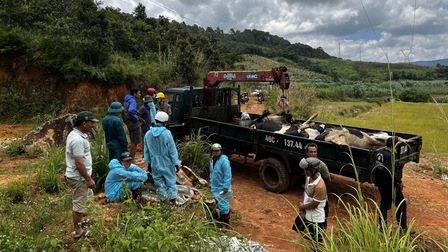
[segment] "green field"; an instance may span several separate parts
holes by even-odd
[[[448,104],[420,103],[389,102],[381,105],[364,102],[330,102],[326,101],[318,106],[318,110],[319,116],[315,119],[318,121],[328,122],[377,129],[421,135],[423,139],[423,144],[422,153],[427,153],[448,154],[448,144],[445,138],[448,133]],[[342,115],[341,111],[353,111],[356,115],[356,110],[363,107],[371,107],[369,111],[360,113],[355,116],[346,115]]]

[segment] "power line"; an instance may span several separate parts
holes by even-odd
[[[153,3],[151,4],[155,5],[160,8],[167,10],[167,11],[172,13],[181,17],[182,19],[187,20],[201,27],[205,27],[201,25],[196,21],[187,17],[186,16],[181,14],[175,10],[168,7],[163,4],[156,2],[152,0],[148,0],[146,1]]]
[[[405,53],[405,49],[401,49],[400,51],[401,51],[405,58],[406,61],[406,58],[409,62],[410,55],[412,51],[414,48],[413,43],[415,31],[415,24],[416,10],[417,0],[414,0],[414,12],[412,29],[411,44],[408,53]],[[362,0],[360,0],[362,6],[367,18],[371,28],[375,36],[375,38],[380,48],[387,58],[388,56],[384,49],[373,26]]]
[[[407,55],[408,60],[409,60],[410,54],[411,54],[414,47],[413,41],[414,41],[415,25],[416,10],[417,0],[415,0],[414,5],[414,10],[413,23],[412,30],[411,43],[410,47],[409,52]]]
[[[375,36],[375,39],[379,46],[382,51],[385,55],[387,58],[387,54],[384,50],[382,45],[374,28],[367,12],[362,0],[360,0],[362,6],[369,23],[372,30]]]

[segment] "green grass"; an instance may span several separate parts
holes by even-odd
[[[204,177],[208,177],[209,173],[210,158],[211,158],[210,152],[210,147],[212,143],[209,141],[207,136],[201,134],[200,130],[195,134],[194,132],[190,136],[190,141],[185,141],[183,140],[177,141],[176,147],[179,153],[179,158],[182,162],[182,164],[187,166],[194,170],[194,172]]]
[[[319,107],[318,111],[319,115],[315,120],[326,122],[383,130],[420,135],[423,137],[423,144],[422,153],[429,153],[448,154],[448,145],[446,142],[445,137],[448,133],[445,116],[448,111],[448,105],[444,104],[422,103],[413,103],[393,102],[394,109],[392,114],[392,102],[385,103],[380,106],[371,103],[363,102],[334,102],[324,101]],[[361,113],[356,116],[346,115],[341,116],[339,112],[344,110],[356,108],[356,106],[372,106],[370,111]]]

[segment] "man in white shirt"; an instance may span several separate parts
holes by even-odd
[[[301,201],[298,208],[300,213],[297,217],[292,228],[294,230],[303,232],[308,231],[311,236],[311,239],[321,242],[323,237],[319,233],[324,230],[325,214],[324,208],[326,203],[327,197],[325,182],[323,180],[318,170],[321,162],[319,159],[313,157],[303,158],[298,165],[305,170],[307,178],[304,190],[304,198],[302,203]]]
[[[92,178],[92,155],[91,157],[89,138],[87,133],[92,131],[94,127],[94,123],[99,122],[94,117],[92,113],[87,111],[82,111],[77,116],[74,122],[75,128],[71,131],[67,137],[66,146],[66,170],[65,175],[68,185],[73,189],[72,202],[73,203],[72,214],[73,224],[75,233],[73,238],[77,239],[91,235],[90,234],[90,230],[84,231],[80,224],[86,212],[86,203],[88,196],[89,189],[95,188],[95,182]]]

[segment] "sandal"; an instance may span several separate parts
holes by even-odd
[[[92,232],[90,231],[92,230],[83,230],[81,234],[80,235],[76,235],[75,233],[74,237],[75,239],[86,238],[90,237]]]

